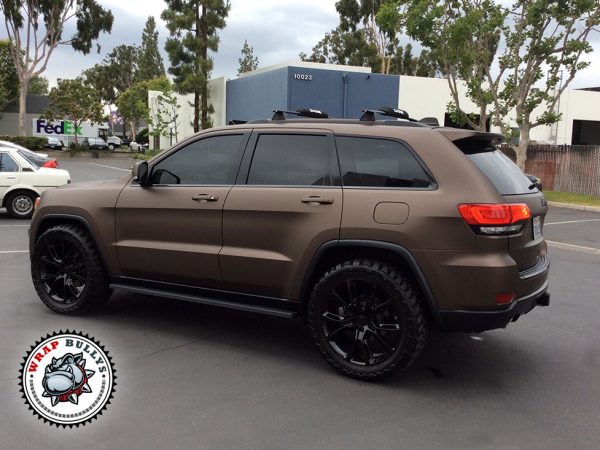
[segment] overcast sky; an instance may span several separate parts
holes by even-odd
[[[220,44],[218,53],[214,55],[213,77],[225,76],[231,78],[236,77],[241,48],[245,38],[254,48],[254,53],[259,59],[261,67],[297,59],[300,52],[310,53],[313,46],[322,38],[324,34],[337,26],[338,18],[334,0],[231,0],[231,8],[226,27],[219,32]],[[85,55],[75,52],[69,47],[60,47],[53,55],[45,75],[54,84],[56,78],[72,78],[80,75],[82,71],[98,62],[114,47],[121,44],[141,44],[141,34],[148,15],[154,15],[159,25],[159,44],[166,67],[170,64],[164,50],[164,41],[168,33],[160,19],[160,15],[165,6],[164,0],[98,0],[106,7],[111,9],[115,18],[111,35],[103,34],[98,41],[102,52]],[[577,75],[570,87],[581,87],[600,86],[600,36],[598,32],[591,38],[595,52],[587,58],[592,61],[592,65]],[[0,28],[0,37],[6,37],[6,31],[3,24]]]

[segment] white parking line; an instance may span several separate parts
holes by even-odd
[[[0,251],[0,254],[6,254],[23,253],[29,253],[29,251],[27,250],[14,250],[10,251]]]
[[[98,166],[109,168],[116,170],[131,172],[131,169],[125,169],[117,167],[101,164],[93,163],[89,163],[87,164]]]
[[[568,224],[586,222],[600,222],[600,219],[587,219],[583,220],[578,220],[568,221],[556,222],[544,223],[544,226],[554,225],[563,224]]]
[[[549,246],[558,248],[562,249],[575,251],[583,253],[600,255],[600,249],[589,247],[552,241],[546,241]]]
[[[0,227],[28,227],[31,225],[27,224],[2,224]]]

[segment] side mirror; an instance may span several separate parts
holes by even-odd
[[[543,189],[542,181],[537,177],[535,175],[529,174],[525,174],[532,183],[530,187],[530,189],[536,188],[540,191],[544,190]]]
[[[148,174],[149,176],[149,169],[147,161],[139,161],[133,166],[132,170],[133,180],[138,183],[142,186],[147,186],[150,184]]]

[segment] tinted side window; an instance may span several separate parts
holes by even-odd
[[[0,172],[18,172],[18,166],[16,163],[8,154],[4,153],[0,153]]]
[[[384,187],[414,187],[422,188],[431,186],[431,180],[410,150],[399,142],[388,140],[357,137],[349,137],[337,136],[336,142],[342,173],[343,186]]]
[[[312,185],[327,186],[331,185],[329,161],[330,161],[330,148],[327,136],[323,135],[310,135],[262,134],[258,138],[250,169],[247,183],[253,185],[286,185],[305,186]]]
[[[242,143],[243,134],[237,135],[228,135],[209,137],[195,141],[171,155],[154,166],[152,174],[152,184],[219,185],[230,185],[234,184],[243,150]]]

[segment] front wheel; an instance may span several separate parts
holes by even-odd
[[[308,323],[313,340],[326,360],[338,371],[356,378],[373,380],[390,375],[409,366],[421,353],[427,340],[428,328],[419,292],[414,285],[410,276],[387,264],[371,260],[352,260],[340,264],[326,272],[313,288],[308,311]]]
[[[76,226],[63,224],[52,227],[45,231],[39,238],[36,243],[31,256],[31,268],[33,283],[37,293],[44,304],[54,311],[64,314],[76,314],[85,312],[104,303],[110,296],[109,280],[94,242],[84,230]]]
[[[7,198],[6,206],[8,214],[13,217],[19,219],[27,219],[31,218],[34,212],[36,195],[29,192],[22,191],[9,194],[8,200]]]

